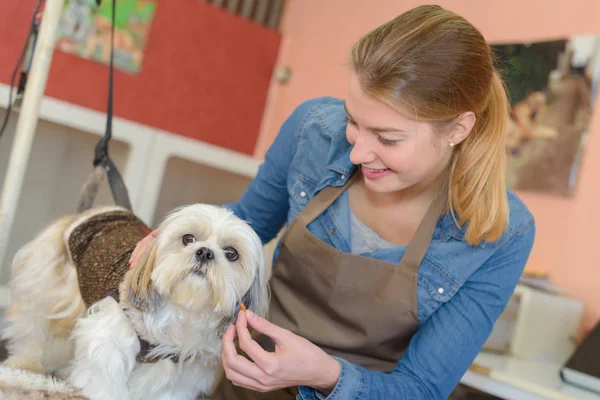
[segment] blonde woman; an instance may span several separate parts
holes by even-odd
[[[285,224],[286,230],[276,252],[271,283],[272,296],[269,322],[249,312],[241,314],[223,337],[223,364],[226,377],[213,395],[214,399],[440,399],[448,397],[483,345],[517,284],[533,244],[535,231],[534,219],[524,204],[505,187],[505,138],[509,106],[503,83],[494,68],[489,46],[480,33],[462,17],[436,6],[421,6],[405,13],[367,34],[353,48],[350,57],[351,76],[346,99],[320,98],[301,104],[283,125],[255,179],[237,203],[230,206],[235,213],[250,222],[265,243],[273,239]],[[139,244],[132,259],[133,265],[153,239],[149,237]],[[256,338],[250,337],[249,325],[261,334]]]

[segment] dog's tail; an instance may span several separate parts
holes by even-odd
[[[10,365],[39,372],[51,372],[60,370],[67,365],[73,350],[69,337],[77,319],[86,311],[79,290],[76,271],[71,262],[63,240],[63,233],[72,222],[73,217],[64,217],[51,224],[37,235],[34,239],[22,247],[15,256],[11,268],[11,304],[6,310],[4,316],[5,327],[2,333],[2,338],[7,340],[7,347],[10,357],[7,361]]]
[[[47,309],[41,310],[49,321],[50,326],[62,330],[69,330],[84,306],[79,293],[76,270],[70,261],[63,237],[65,231],[75,218],[74,216],[67,216],[57,220],[39,233],[36,237],[21,248],[14,257],[11,269],[11,302],[15,305],[26,304],[31,301],[31,296],[40,296],[47,297]]]
[[[23,279],[27,282],[32,282],[29,276],[33,271],[32,267],[36,265],[47,265],[59,261],[65,261],[66,249],[62,237],[63,233],[66,229],[73,219],[73,216],[67,216],[57,220],[51,224],[35,236],[35,238],[20,248],[14,257],[11,270],[12,274],[12,282],[19,285]],[[42,270],[48,271],[52,268],[49,267]],[[36,269],[35,273],[43,272]]]

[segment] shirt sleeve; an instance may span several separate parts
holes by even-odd
[[[331,394],[324,398],[328,400],[385,398],[404,399],[446,399],[454,389],[481,349],[492,331],[495,322],[506,306],[519,280],[533,245],[535,233],[535,225],[532,218],[520,227],[496,252],[490,259],[479,268],[448,302],[444,304],[420,327],[413,337],[404,355],[393,372],[387,374],[368,370],[344,360],[339,360],[341,367],[340,379]],[[301,398],[305,400],[316,400],[324,396],[309,387],[300,387]]]
[[[265,160],[260,166],[256,175],[244,192],[237,203],[226,204],[237,216],[249,223],[259,236],[263,244],[267,243],[276,236],[285,223],[289,208],[289,196],[287,188],[287,179],[290,166],[296,152],[299,132],[302,128],[305,119],[310,113],[316,100],[312,100],[301,104],[283,124],[277,136],[265,156]]]

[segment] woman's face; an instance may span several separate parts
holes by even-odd
[[[364,93],[361,88],[357,76],[352,74],[345,104],[348,120],[346,131],[347,140],[354,146],[350,155],[351,162],[361,166],[366,186],[372,191],[380,193],[390,193],[418,187],[424,189],[433,183],[449,163],[452,150],[449,144],[448,135],[435,131],[429,122],[422,122],[406,117],[377,99]]]

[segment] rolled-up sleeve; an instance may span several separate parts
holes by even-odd
[[[358,366],[340,358],[334,357],[340,364],[340,377],[335,387],[329,395],[325,395],[310,387],[302,386],[299,389],[302,400],[339,400],[360,398],[357,396],[366,391],[363,378],[362,368]]]

